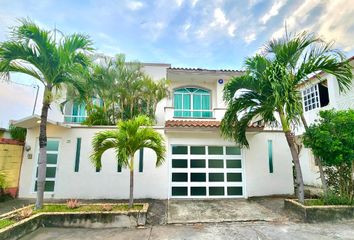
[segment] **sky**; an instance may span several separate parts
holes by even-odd
[[[260,52],[265,43],[271,39],[283,36],[285,24],[289,32],[298,32],[306,30],[317,34],[327,41],[334,41],[334,46],[344,51],[349,57],[354,55],[354,0],[144,0],[113,0],[109,1],[89,0],[62,0],[58,1],[40,0],[0,0],[0,42],[9,39],[9,28],[18,24],[18,18],[30,18],[40,26],[49,30],[56,28],[66,34],[77,32],[89,35],[93,41],[97,52],[113,56],[118,53],[125,53],[128,60],[137,60],[141,62],[170,63],[174,67],[192,67],[214,69],[242,69],[244,58]],[[16,74],[12,74],[11,81],[30,85],[26,87],[18,84],[0,82],[0,127],[6,126],[9,119],[17,119],[31,114],[36,90],[32,85],[39,84],[35,80]]]

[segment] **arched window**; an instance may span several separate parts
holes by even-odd
[[[174,117],[187,117],[204,118],[208,118],[212,117],[211,104],[211,100],[210,91],[198,88],[189,87],[187,88],[179,88],[174,91]]]

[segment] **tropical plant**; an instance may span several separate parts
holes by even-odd
[[[14,139],[20,141],[25,141],[26,136],[27,132],[27,129],[19,127],[13,126],[15,125],[10,125],[9,127],[9,131],[12,139]]]
[[[304,186],[299,157],[299,152],[298,147],[295,141],[294,129],[300,122],[301,116],[303,112],[301,95],[299,94],[298,86],[309,78],[320,71],[335,75],[340,85],[341,90],[350,86],[352,74],[350,65],[341,52],[337,50],[332,50],[332,43],[326,43],[312,34],[303,33],[271,41],[265,46],[266,52],[262,55],[257,55],[246,59],[245,64],[245,75],[233,78],[225,85],[224,92],[224,98],[227,103],[227,110],[222,121],[221,130],[224,136],[231,138],[241,145],[248,147],[248,142],[246,136],[246,132],[249,125],[252,121],[260,120],[269,125],[277,125],[280,123],[290,149],[291,155],[295,166],[297,191],[298,198],[300,202],[304,203]]]
[[[157,105],[162,99],[169,96],[169,81],[164,79],[157,81],[152,80],[149,76],[143,73],[141,64],[137,62],[126,62],[124,54],[117,54],[114,58],[104,57],[98,57],[95,65],[92,66],[87,77],[86,91],[87,95],[83,97],[79,95],[74,91],[68,91],[68,99],[77,103],[85,103],[88,117],[82,124],[89,125],[115,125],[120,120],[130,119],[138,115],[147,115],[153,119],[154,118]],[[92,99],[100,99],[99,104],[94,104]]]
[[[156,155],[156,166],[160,166],[165,160],[165,147],[163,138],[157,131],[153,129],[151,120],[146,116],[141,115],[132,119],[118,122],[117,129],[104,131],[97,133],[92,140],[93,152],[91,156],[91,160],[96,169],[100,169],[102,166],[101,158],[103,153],[109,149],[115,150],[117,159],[117,164],[120,166],[129,168],[130,174],[130,184],[129,207],[131,208],[133,205],[134,179],[134,155],[139,149],[146,148],[152,149]]]
[[[325,167],[325,171],[330,191],[340,196],[346,196],[353,200],[354,194],[353,176],[354,172],[354,110],[344,110],[340,111],[329,110],[320,112],[320,119],[314,124],[310,126],[304,135],[304,143],[306,147],[310,147],[315,156],[317,156]]]
[[[85,53],[92,50],[92,42],[87,36],[80,34],[75,34],[64,36],[59,40],[55,38],[55,34],[49,31],[42,29],[30,20],[23,19],[18,27],[13,28],[10,40],[0,43],[0,77],[7,80],[10,78],[9,72],[15,72],[22,73],[33,77],[44,84],[44,91],[41,115],[39,142],[40,151],[39,152],[38,171],[36,208],[42,208],[43,200],[47,158],[46,154],[47,138],[46,128],[47,122],[48,110],[54,98],[55,90],[67,86],[72,86],[77,92],[83,93],[83,88],[80,80],[87,67],[90,63],[90,59]]]

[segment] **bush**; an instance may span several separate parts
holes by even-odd
[[[27,130],[27,129],[10,125],[9,130],[12,140],[13,139],[20,141],[25,141]]]
[[[348,196],[341,196],[335,193],[328,191],[323,197],[323,201],[324,205],[354,205],[354,200],[353,200]]]

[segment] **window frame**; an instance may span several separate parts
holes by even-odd
[[[172,104],[174,109],[174,117],[181,118],[213,118],[212,103],[212,91],[208,89],[202,87],[196,86],[186,86],[182,87],[178,87],[173,89],[173,100]],[[201,96],[201,104],[200,109],[194,109],[194,102],[193,95],[197,95]],[[178,94],[182,95],[181,102],[181,104],[182,108],[178,109],[175,108],[175,95]],[[209,96],[209,109],[202,109],[202,106],[203,100],[202,96]],[[184,109],[184,95],[190,95],[190,109]],[[176,92],[176,91],[181,90],[183,90],[184,89],[189,92],[187,93],[182,92],[180,93]],[[184,112],[189,112],[191,116],[183,116]],[[182,116],[176,116],[176,111],[180,111]],[[206,93],[195,93],[199,90],[206,91]],[[202,115],[200,116],[194,116],[193,112],[194,113],[199,113]],[[208,113],[211,115],[209,116],[203,116],[203,113]],[[192,92],[191,92],[187,89],[196,89]]]

